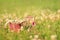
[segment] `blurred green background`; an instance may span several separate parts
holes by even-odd
[[[44,8],[48,8],[54,10],[60,9],[60,0],[0,0],[0,9],[1,13],[4,9],[6,9],[11,12],[15,10],[17,9],[15,8],[19,8],[26,9],[28,7],[32,8],[32,6],[36,7],[39,8],[37,7],[44,9]]]

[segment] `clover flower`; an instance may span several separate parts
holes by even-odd
[[[9,27],[11,31],[13,31],[18,32],[21,27],[21,24],[19,23],[15,23],[9,22]]]
[[[7,25],[7,23],[9,27],[7,27],[11,30],[9,31],[18,32],[19,31],[21,27],[21,23],[17,23],[13,20],[7,20],[7,22],[5,24],[5,29]]]
[[[30,16],[28,16],[24,19],[31,24],[33,26],[35,26],[35,21],[34,17]]]

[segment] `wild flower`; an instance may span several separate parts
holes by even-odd
[[[21,24],[18,24],[9,22],[9,24],[10,28],[9,26],[10,30],[12,30],[16,32],[18,32],[21,27]]]
[[[23,30],[24,27],[27,27],[28,28],[28,32],[29,31],[31,27],[35,26],[35,22],[34,17],[30,16],[26,17],[25,19],[19,20],[17,17],[16,20],[11,20],[7,19],[6,21],[7,21],[5,25],[6,26],[8,24],[10,30],[12,30],[16,32],[20,31],[18,30]]]
[[[28,16],[24,19],[33,26],[35,25],[35,22],[34,17],[30,16]]]
[[[14,22],[14,20],[9,20],[5,23],[5,27],[6,25],[10,26],[8,28],[11,30],[9,31],[13,31],[18,32],[20,30],[21,26],[21,24],[19,23]]]
[[[38,38],[38,35],[34,35],[34,38]]]
[[[30,37],[31,38],[33,38],[31,34]]]
[[[60,9],[56,11],[58,12],[59,13],[60,13]]]
[[[34,35],[34,39],[33,37],[32,40],[38,40],[38,35]]]
[[[56,40],[57,39],[57,35],[51,35],[51,40]]]
[[[56,15],[55,14],[51,14],[48,16],[51,21],[54,22],[56,19]]]
[[[4,20],[0,19],[0,23]]]

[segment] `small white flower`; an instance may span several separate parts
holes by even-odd
[[[3,22],[2,18],[1,20],[0,18],[0,23]]]
[[[58,35],[51,35],[51,40],[56,40],[57,36]]]
[[[44,21],[44,19],[41,15],[40,19],[43,21]]]
[[[38,38],[38,35],[34,35],[34,38]]]
[[[29,32],[30,30],[31,29],[26,30]]]
[[[40,40],[42,39],[37,39]]]
[[[50,26],[52,25],[48,25],[48,28],[52,27]]]
[[[38,40],[34,38],[33,38],[32,40]]]
[[[21,28],[21,31],[23,31],[23,25]]]
[[[60,10],[56,11],[59,13],[60,13]]]
[[[30,35],[30,38],[32,38],[32,35]]]
[[[6,27],[9,22],[13,22],[15,20],[12,20],[6,19],[6,22],[4,26]]]

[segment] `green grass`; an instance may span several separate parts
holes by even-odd
[[[60,0],[0,0],[0,19],[1,19],[0,21],[2,20],[2,22],[0,23],[0,40],[31,40],[30,35],[32,35],[32,38],[34,38],[34,35],[39,35],[39,37],[38,38],[42,40],[51,40],[51,35],[57,35],[57,37],[56,40],[60,40],[60,16],[59,16],[59,19],[54,17],[52,21],[48,16],[51,14],[53,14],[53,16],[59,14],[60,15],[60,13],[59,12],[57,12],[60,9],[60,5],[59,4],[60,4]],[[19,19],[23,19],[23,18],[25,14],[31,15],[38,18],[35,20],[36,22],[36,26],[30,32],[27,32],[27,30],[20,31],[20,33],[16,33],[14,32],[13,33],[9,31],[8,29],[4,28],[5,26],[4,26],[6,21],[5,20],[8,18],[8,19],[11,18],[11,19],[15,19],[15,17],[18,17]],[[43,14],[48,17],[46,20],[45,17],[43,17],[43,15],[42,15],[41,11],[43,12]],[[43,18],[43,20],[41,20],[41,17]],[[7,16],[12,15],[10,17]],[[50,27],[47,26],[50,25]],[[14,16],[14,14],[16,15]],[[52,17],[52,16],[49,16]],[[55,18],[55,20],[54,19]],[[5,17],[6,17],[6,18]],[[53,22],[52,22],[53,21]]]

